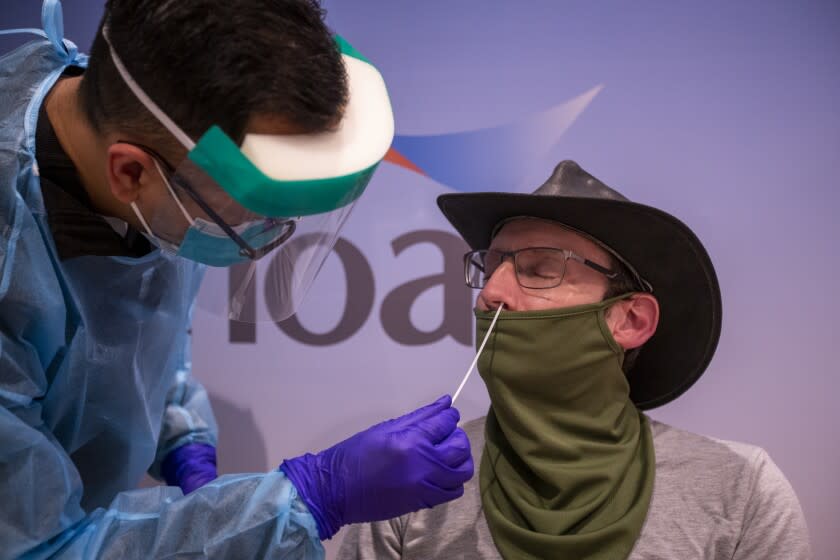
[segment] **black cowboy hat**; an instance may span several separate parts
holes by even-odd
[[[639,291],[651,291],[660,303],[660,321],[655,334],[642,348],[635,363],[627,374],[633,402],[641,409],[650,409],[670,402],[687,390],[704,372],[716,349],[721,329],[721,299],[718,281],[708,253],[694,233],[678,219],[658,209],[632,202],[585,171],[575,162],[566,160],[558,164],[550,178],[532,194],[500,193],[463,193],[440,195],[437,200],[442,212],[472,249],[487,249],[497,227],[504,220],[520,216],[540,218],[559,222],[592,238],[629,268],[639,286]]]

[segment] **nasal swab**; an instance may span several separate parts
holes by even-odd
[[[479,358],[484,348],[495,325],[499,315],[504,305],[502,302],[496,312],[485,336],[475,356],[460,385],[456,391],[452,399],[452,404],[454,404],[459,395],[476,365]]]

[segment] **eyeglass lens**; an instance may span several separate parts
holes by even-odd
[[[566,254],[562,249],[542,248],[526,248],[517,251],[509,252],[504,252],[492,250],[482,251],[476,251],[468,254],[466,260],[466,281],[472,287],[481,289],[504,260],[513,259],[518,282],[524,287],[528,288],[541,289],[555,287],[561,283],[564,275],[566,262]]]

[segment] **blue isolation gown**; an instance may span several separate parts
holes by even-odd
[[[86,59],[73,44],[62,39],[60,4],[47,0],[44,10],[45,38],[25,45],[0,58],[0,359],[0,558],[152,558],[197,557],[310,559],[324,557],[315,521],[282,472],[224,476],[185,497],[176,487],[136,488],[145,471],[155,473],[167,452],[187,443],[216,444],[215,424],[204,388],[190,377],[189,330],[191,312],[203,274],[203,266],[156,250],[141,258],[84,256],[59,261],[49,227],[38,177],[35,144],[36,118],[46,95],[67,66],[86,66]]]

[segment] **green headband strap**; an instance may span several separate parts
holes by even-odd
[[[242,206],[258,214],[274,217],[290,217],[310,215],[332,211],[356,200],[363,192],[378,163],[358,172],[338,177],[297,181],[279,181],[266,176],[244,155],[236,144],[217,126],[212,126],[199,140],[195,147],[188,155],[189,159],[219,184]]]

